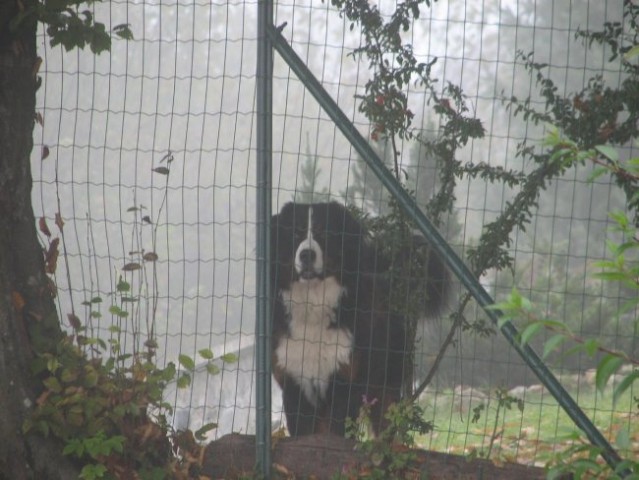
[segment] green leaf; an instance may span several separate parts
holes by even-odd
[[[596,353],[597,352],[599,347],[599,343],[597,339],[586,339],[584,342],[583,347],[585,351],[589,356],[593,357]]]
[[[544,343],[544,347],[542,357],[544,359],[551,353],[557,349],[561,343],[565,341],[567,337],[562,334],[556,334],[551,337]]]
[[[57,357],[51,357],[47,359],[46,367],[47,365],[47,370],[52,373],[55,373],[60,366],[60,363]]]
[[[180,354],[178,358],[179,362],[183,367],[189,371],[194,371],[195,369],[195,363],[193,359],[189,356],[188,355]]]
[[[185,373],[178,378],[177,383],[177,387],[181,389],[187,388],[191,383],[191,377],[189,374]]]
[[[30,418],[26,418],[28,419],[25,419],[22,425],[22,432],[25,434],[29,433],[34,427],[34,424],[32,419]]]
[[[608,354],[600,361],[596,372],[595,383],[598,390],[603,391],[611,375],[615,373],[625,361],[621,357],[612,354]]]
[[[533,322],[526,326],[526,328],[521,332],[520,337],[520,341],[521,345],[527,345],[530,341],[544,326],[542,322]]]
[[[614,162],[619,162],[619,155],[617,149],[613,147],[606,145],[601,145],[594,148],[603,156]]]
[[[43,381],[44,385],[50,390],[55,393],[58,393],[62,391],[62,387],[60,383],[56,377],[49,377]]]
[[[630,439],[629,430],[627,426],[619,429],[617,434],[615,443],[617,447],[621,450],[629,450],[632,446]]]
[[[639,56],[639,45],[634,45],[629,51],[624,54],[624,59],[628,61],[634,58],[635,57]]]
[[[91,388],[96,386],[98,382],[99,378],[98,373],[93,367],[87,366],[85,369],[84,387]]]
[[[76,455],[81,458],[84,452],[84,448],[81,442],[77,439],[71,439],[65,446],[63,450],[63,455]]]
[[[130,284],[124,280],[120,276],[118,283],[116,287],[117,292],[121,293],[130,291]]]
[[[622,229],[626,229],[628,226],[630,221],[629,221],[628,217],[625,212],[619,211],[614,211],[609,213],[610,218],[618,224]]]
[[[218,366],[212,363],[208,363],[206,366],[207,371],[209,375],[215,375],[219,374],[221,370],[220,369]]]
[[[228,353],[222,356],[221,355],[221,360],[226,363],[236,363],[238,359],[237,355],[233,353]]]
[[[118,355],[116,359],[117,359],[118,362],[124,362],[128,360],[133,357],[133,354],[131,354],[125,353],[127,354]]]
[[[206,433],[218,427],[217,423],[209,423],[204,425],[200,428],[194,432],[194,436],[198,441],[202,441],[206,440]]]
[[[619,399],[625,392],[635,381],[639,379],[639,370],[635,370],[629,374],[630,375],[625,376],[619,384],[615,386],[613,393],[613,404],[617,403]]]
[[[627,276],[625,273],[617,272],[599,272],[594,274],[595,278],[596,278],[607,281],[622,281],[627,280]]]
[[[92,480],[104,478],[104,476],[107,472],[106,466],[101,464],[88,464],[83,467],[79,476],[82,480]]]
[[[71,383],[75,381],[78,377],[79,376],[79,372],[74,369],[70,368],[64,368],[61,373],[60,376],[60,380],[64,383]]]
[[[99,54],[105,51],[110,51],[111,47],[111,39],[109,35],[106,31],[104,24],[97,22],[93,25],[93,34],[91,38],[91,42],[90,46],[92,53]]]
[[[590,183],[594,182],[596,179],[604,175],[609,171],[607,168],[603,167],[598,167],[594,169],[593,170],[587,178],[587,182]]]
[[[213,358],[213,353],[209,348],[205,348],[198,351],[199,355],[204,359],[209,360]]]
[[[112,29],[115,34],[116,35],[120,38],[126,40],[133,40],[134,38],[133,34],[130,28],[130,24],[119,24]]]
[[[552,329],[559,330],[568,334],[570,334],[570,330],[564,322],[556,320],[549,319],[545,319],[540,321],[545,327]]]
[[[162,377],[165,381],[169,381],[173,380],[177,372],[175,364],[173,362],[169,362],[161,373]]]

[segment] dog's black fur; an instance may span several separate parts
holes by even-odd
[[[342,205],[333,202],[310,204],[288,203],[271,220],[273,308],[273,338],[272,347],[274,375],[283,392],[283,404],[290,435],[299,435],[326,432],[344,435],[346,418],[356,419],[360,409],[366,401],[371,407],[370,416],[374,430],[379,431],[384,422],[383,416],[389,406],[400,399],[406,371],[407,350],[405,317],[389,308],[389,284],[379,270],[384,263],[379,258],[367,232],[359,221]]]

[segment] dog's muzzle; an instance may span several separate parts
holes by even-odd
[[[295,260],[295,268],[301,279],[308,280],[322,276],[324,267],[323,262],[323,257],[322,252],[318,244],[313,240],[301,243],[297,250]]]
[[[299,268],[298,272],[301,278],[306,279],[310,279],[314,278],[319,275],[315,268],[315,263],[317,259],[317,253],[312,249],[308,248],[300,251],[298,255],[300,268]]]

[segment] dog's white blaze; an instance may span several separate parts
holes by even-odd
[[[323,280],[313,280],[305,282],[294,282],[289,290],[282,290],[281,295],[290,317],[289,338],[281,340],[276,350],[277,363],[293,377],[301,387],[308,401],[315,405],[324,398],[330,377],[342,365],[349,364],[353,341],[351,332],[343,328],[328,328],[335,319],[335,310],[344,291],[335,278],[330,277]]]
[[[300,253],[304,250],[311,250],[315,252],[315,260],[313,266],[314,272],[321,275],[323,268],[323,254],[320,244],[313,238],[312,225],[312,207],[309,207],[308,211],[307,228],[307,233],[306,237],[299,245],[296,251],[295,258],[295,267],[297,272],[301,273],[303,268],[300,258]]]

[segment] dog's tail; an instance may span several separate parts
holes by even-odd
[[[375,258],[373,262],[375,266],[376,273],[384,275],[388,280],[391,298],[399,310],[406,310],[407,315],[431,318],[435,318],[444,313],[450,303],[452,288],[452,276],[441,257],[437,255],[423,236],[415,234],[404,241],[400,241],[389,250],[389,246],[376,243],[373,249]]]

